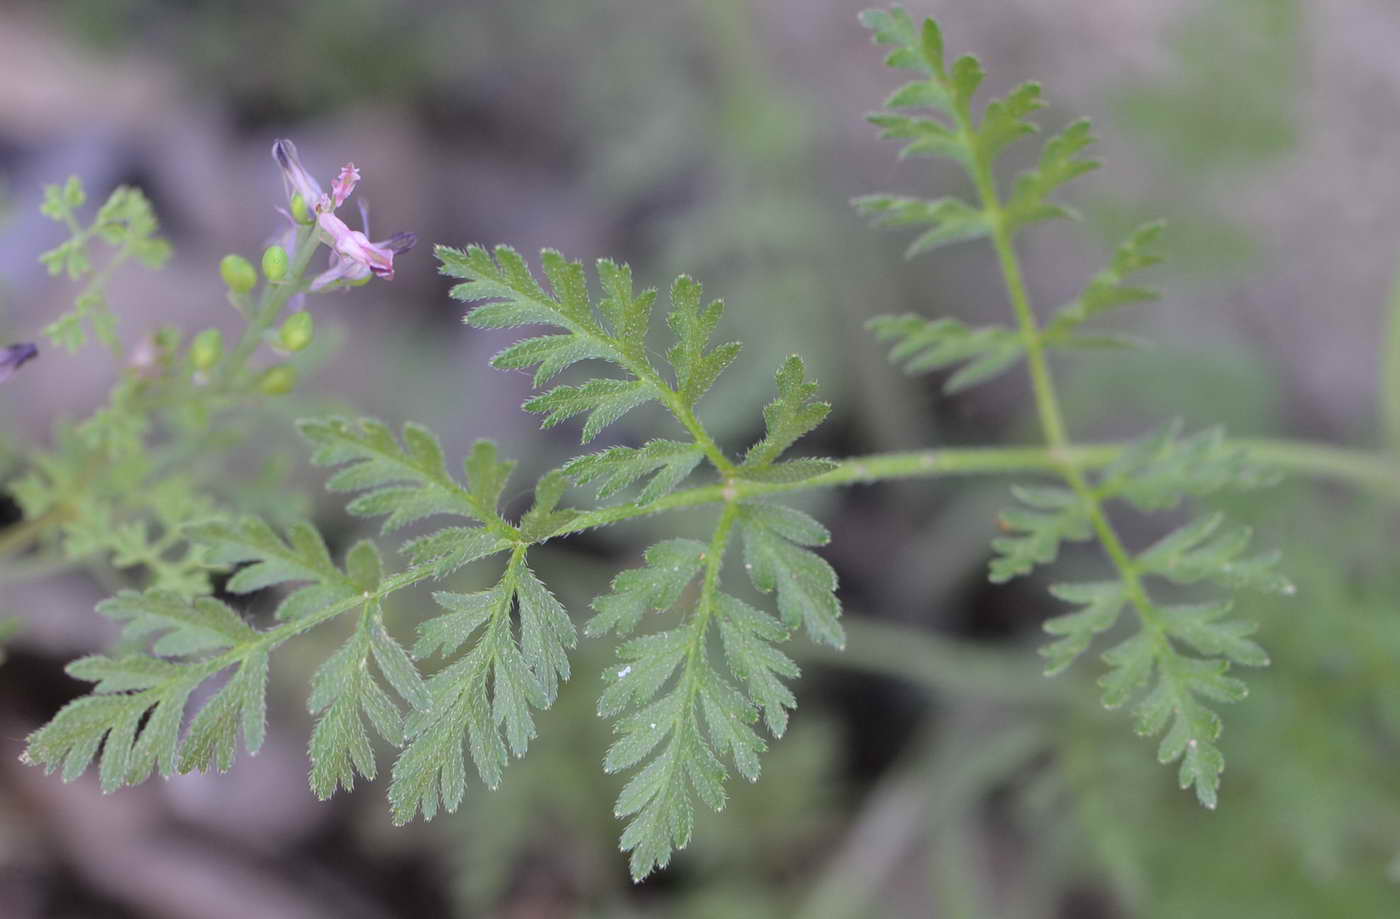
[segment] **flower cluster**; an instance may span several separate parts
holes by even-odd
[[[343,166],[327,194],[303,166],[295,146],[289,139],[279,139],[274,143],[272,152],[281,169],[292,211],[290,215],[294,221],[310,207],[313,211],[318,238],[331,249],[330,267],[314,279],[310,287],[313,292],[366,283],[372,275],[390,280],[394,277],[393,257],[411,248],[417,240],[414,233],[399,233],[379,242],[372,242],[368,237],[368,214],[362,201],[360,207],[363,230],[353,230],[334,212],[349,198],[362,176],[352,162]]]

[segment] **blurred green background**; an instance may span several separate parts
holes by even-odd
[[[628,880],[610,807],[620,782],[598,768],[609,730],[592,712],[610,648],[586,642],[537,745],[493,794],[477,786],[458,815],[395,830],[378,786],[318,805],[305,788],[306,678],[338,636],[310,635],[275,664],[269,745],[223,777],[190,776],[102,798],[93,779],[63,786],[15,763],[22,737],[79,689],[60,668],[108,640],[91,607],[107,587],[83,576],[5,588],[4,608],[27,622],[0,672],[0,913],[8,917],[986,917],[1386,917],[1400,914],[1400,582],[1394,514],[1367,497],[1298,482],[1227,503],[1284,553],[1299,594],[1250,609],[1274,662],[1227,717],[1221,810],[1203,812],[1118,715],[1097,708],[1094,660],[1047,684],[1032,649],[1053,603],[1038,582],[993,589],[983,575],[1004,481],[883,484],[809,499],[837,536],[829,551],[852,623],[851,649],[839,658],[796,644],[805,671],[792,732],[770,752],[759,784],[736,783],[726,813],[706,816],[669,870],[636,887]],[[0,7],[0,57],[10,75],[0,103],[0,331],[6,341],[36,329],[72,295],[35,261],[60,232],[37,216],[40,185],[79,172],[97,196],[120,181],[140,184],[153,199],[177,254],[163,276],[121,275],[112,290],[129,329],[170,321],[190,331],[227,317],[214,267],[224,251],[255,251],[279,226],[280,181],[267,152],[275,136],[294,137],[315,174],[355,160],[378,234],[416,230],[421,246],[400,260],[398,278],[311,305],[342,345],[311,388],[367,414],[427,422],[455,453],[485,435],[522,460],[521,484],[577,451],[574,427],[541,432],[519,409],[529,378],[486,367],[512,334],[467,331],[427,244],[497,243],[628,261],[643,283],[663,286],[684,270],[728,302],[728,332],[746,352],[705,404],[713,431],[732,449],[753,439],[776,365],[800,352],[837,409],[809,450],[836,456],[922,446],[1033,441],[1025,379],[1015,374],[955,400],[890,368],[861,326],[873,314],[912,311],[988,322],[1006,311],[991,251],[974,245],[904,263],[904,239],[867,230],[845,202],[863,192],[960,193],[966,182],[951,168],[897,160],[862,119],[894,85],[856,20],[859,0],[537,0],[533,2],[109,0],[9,0]],[[1066,359],[1059,368],[1076,437],[1128,437],[1173,416],[1237,433],[1375,445],[1377,350],[1400,227],[1398,7],[1387,0],[952,0],[907,4],[941,20],[952,47],[982,54],[993,94],[1031,77],[1047,86],[1050,126],[1093,115],[1108,167],[1070,191],[1086,221],[1033,230],[1022,249],[1042,309],[1070,300],[1127,228],[1158,215],[1171,219],[1163,302],[1122,321],[1158,343],[1151,352]],[[25,371],[26,389],[0,391],[0,431],[43,439],[54,416],[90,413],[116,370],[105,359],[51,354]],[[705,524],[704,514],[591,533],[542,553],[542,576],[577,611],[656,536]],[[248,481],[270,457],[321,494],[287,423],[249,448]],[[344,545],[361,533],[334,501],[316,499],[317,519]],[[637,412],[611,436],[636,443],[662,419]],[[422,611],[404,599],[389,612],[407,633]],[[1061,560],[1061,572],[1100,564],[1086,551]],[[1150,539],[1152,523],[1125,520],[1130,537]]]

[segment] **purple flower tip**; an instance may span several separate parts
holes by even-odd
[[[416,233],[410,232],[401,232],[395,234],[382,242],[381,245],[397,254],[408,251],[414,247],[417,241],[417,237]]]
[[[7,380],[25,363],[37,357],[39,352],[37,346],[33,343],[15,343],[0,350],[0,383]]]
[[[288,199],[299,193],[308,208],[316,208],[324,194],[319,184],[307,171],[302,164],[295,144],[288,139],[279,139],[273,144],[272,155],[280,167]]]

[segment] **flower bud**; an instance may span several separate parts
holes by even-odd
[[[266,249],[262,258],[262,268],[264,276],[271,281],[279,281],[286,275],[288,267],[288,256],[286,250],[281,245],[273,245]]]
[[[223,339],[221,331],[216,328],[210,328],[201,332],[194,338],[190,348],[190,359],[196,370],[207,371],[217,364],[221,357],[223,350]]]
[[[297,378],[295,369],[289,365],[283,364],[267,369],[260,378],[257,385],[261,392],[268,395],[281,395],[289,393],[294,389]]]
[[[156,347],[164,354],[170,354],[178,349],[183,337],[181,331],[173,326],[165,325],[158,328],[155,332],[153,338]]]
[[[314,331],[314,323],[311,314],[305,311],[299,311],[288,316],[281,327],[279,334],[279,341],[282,348],[287,351],[294,352],[300,351],[309,345],[312,340]]]
[[[220,263],[220,272],[223,279],[232,292],[239,294],[244,294],[252,290],[257,285],[257,274],[250,262],[240,255],[232,254],[225,256]]]
[[[308,224],[312,222],[312,216],[305,198],[299,192],[292,195],[290,202],[292,215],[295,221],[302,224]]]

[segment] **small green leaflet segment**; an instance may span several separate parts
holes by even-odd
[[[549,427],[579,415],[586,415],[581,438],[585,443],[636,407],[659,400],[693,434],[699,433],[693,407],[740,352],[737,341],[710,347],[709,341],[724,310],[720,301],[703,304],[700,284],[685,276],[677,277],[670,290],[671,311],[667,320],[677,339],[666,354],[676,381],[669,384],[653,366],[646,350],[646,336],[657,294],[652,289],[635,294],[630,268],[607,260],[597,262],[597,274],[605,295],[596,305],[591,302],[584,267],[552,250],[543,251],[540,262],[551,289],[547,291],[535,278],[522,257],[511,247],[499,246],[490,252],[478,245],[459,250],[439,245],[436,250],[443,274],[464,280],[452,289],[452,297],[466,302],[485,302],[469,310],[465,321],[476,328],[506,328],[529,325],[549,325],[564,332],[528,338],[497,354],[492,365],[505,369],[537,368],[534,381],[538,387],[580,360],[607,360],[628,374],[628,379],[598,378],[576,385],[559,385],[527,401],[525,410],[545,415],[542,426]]]
[[[408,524],[437,514],[463,517],[480,525],[447,527],[405,543],[402,548],[416,566],[428,566],[440,578],[470,562],[509,549],[518,534],[501,516],[496,507],[515,462],[499,460],[494,443],[478,440],[465,463],[466,485],[460,483],[448,472],[442,449],[435,435],[425,427],[411,423],[404,425],[402,445],[387,426],[371,418],[354,422],[341,418],[304,420],[298,424],[303,436],[316,447],[311,460],[318,465],[344,467],[328,480],[327,488],[339,492],[364,492],[346,506],[351,514],[364,517],[385,516],[384,533],[392,532]]]
[[[405,651],[384,629],[379,601],[367,602],[354,634],[315,672],[307,709],[318,717],[308,748],[312,766],[309,782],[314,793],[324,801],[339,788],[352,791],[356,774],[373,781],[378,772],[372,744],[364,723],[366,716],[380,737],[398,749],[405,743],[402,713],[370,672],[369,661],[372,656],[381,677],[415,710],[430,704],[423,681]]]
[[[1159,300],[1160,292],[1150,288],[1132,286],[1126,283],[1129,276],[1161,262],[1163,258],[1149,250],[1158,243],[1165,229],[1165,222],[1157,221],[1138,227],[1117,249],[1110,266],[1097,274],[1078,298],[1057,311],[1046,326],[1043,335],[1047,346],[1062,348],[1133,346],[1137,340],[1115,335],[1078,335],[1079,327],[1099,315],[1130,305]]]
[[[476,643],[426,682],[427,703],[409,715],[406,727],[408,743],[395,765],[389,795],[394,822],[406,823],[420,812],[429,820],[440,810],[455,811],[464,797],[466,785],[464,742],[483,782],[492,789],[499,784],[510,755],[523,756],[536,732],[531,710],[548,708],[556,697],[559,683],[569,677],[567,650],[576,644],[575,630],[562,605],[525,564],[525,546],[515,548],[501,580],[491,589],[470,594],[439,592],[433,598],[447,612],[421,625],[413,656],[422,659],[437,654],[452,656],[475,636]],[[513,623],[512,608],[519,611],[518,635]]]
[[[777,397],[764,408],[765,436],[748,450],[743,461],[733,472],[738,476],[752,481],[775,482],[797,482],[831,471],[836,465],[827,460],[807,458],[776,462],[799,439],[819,426],[831,412],[830,402],[814,400],[818,387],[816,382],[807,380],[804,362],[798,355],[790,355],[776,373]]]
[[[631,852],[631,874],[638,880],[669,862],[673,850],[685,846],[691,835],[695,798],[718,811],[725,803],[726,756],[742,776],[756,782],[766,743],[753,727],[761,714],[772,736],[781,738],[796,700],[783,681],[798,676],[798,666],[775,646],[791,634],[787,625],[720,589],[720,572],[733,530],[752,514],[761,520],[769,510],[798,516],[783,518],[809,536],[821,526],[795,511],[767,506],[727,505],[710,543],[671,539],[647,550],[645,568],[623,572],[614,579],[612,592],[594,601],[595,616],[585,627],[589,635],[630,634],[648,612],[690,608],[684,621],[674,628],[629,640],[618,649],[619,663],[604,675],[608,685],[597,707],[601,717],[616,719],[617,738],[605,757],[604,768],[611,773],[640,767],[618,796],[616,814],[630,819],[622,837],[622,849]],[[826,616],[825,601],[809,611],[800,602],[834,586],[821,572],[815,581],[779,590],[807,591],[790,599],[794,615]],[[718,631],[725,669],[712,659],[711,637]],[[689,590],[698,575],[701,582],[696,596]]]
[[[945,246],[989,237],[992,228],[984,213],[961,199],[946,197],[931,200],[885,194],[872,194],[855,198],[852,203],[862,215],[870,218],[874,226],[883,228],[930,227],[909,244],[905,252],[906,258],[912,258]]]
[[[597,499],[604,500],[646,478],[647,483],[634,499],[636,504],[648,504],[668,494],[684,481],[705,458],[704,451],[696,444],[656,438],[639,448],[620,446],[598,453],[578,457],[565,465],[564,470],[579,485],[597,483]]]
[[[989,580],[999,584],[1029,573],[1037,565],[1051,563],[1057,558],[1061,543],[1065,541],[1083,541],[1091,538],[1092,530],[1088,507],[1072,490],[1056,486],[1027,487],[1012,486],[1013,494],[1023,506],[1003,512],[1000,518],[1000,526],[1008,535],[994,539],[991,544],[998,557],[991,562]]]
[[[932,320],[913,314],[882,316],[871,319],[867,324],[880,341],[894,341],[888,359],[893,363],[903,363],[906,373],[917,374],[939,370],[958,364],[963,364],[942,386],[945,393],[954,394],[999,375],[1019,361],[1025,350],[1019,333],[1002,325],[971,327],[957,319],[946,317]]]
[[[1128,445],[1112,463],[1101,471],[1097,492],[1102,499],[1121,498],[1143,512],[1174,509],[1187,496],[1202,497],[1229,488],[1253,489],[1275,485],[1282,479],[1277,471],[1251,462],[1245,451],[1228,443],[1224,427],[1216,426],[1182,437],[1183,423],[1178,419],[1163,425],[1156,431]]]
[[[764,593],[776,592],[777,603],[784,625],[790,629],[804,627],[812,640],[838,648],[845,647],[845,634],[839,622],[840,607],[835,595],[837,584],[836,574],[828,563],[808,547],[826,545],[830,540],[830,532],[811,516],[792,508],[775,504],[750,503],[742,505],[739,521],[743,536],[745,565],[754,587]]]
[[[276,608],[275,617],[281,621],[294,621],[315,613],[331,605],[377,587],[379,563],[373,545],[367,542],[358,543],[349,554],[346,567],[354,574],[343,573],[334,563],[319,531],[310,522],[300,521],[289,527],[285,539],[260,519],[249,517],[235,524],[215,523],[195,528],[191,534],[209,549],[211,560],[231,567],[246,563],[229,578],[225,588],[230,593],[247,594],[273,586],[297,582],[309,582],[287,593]]]

